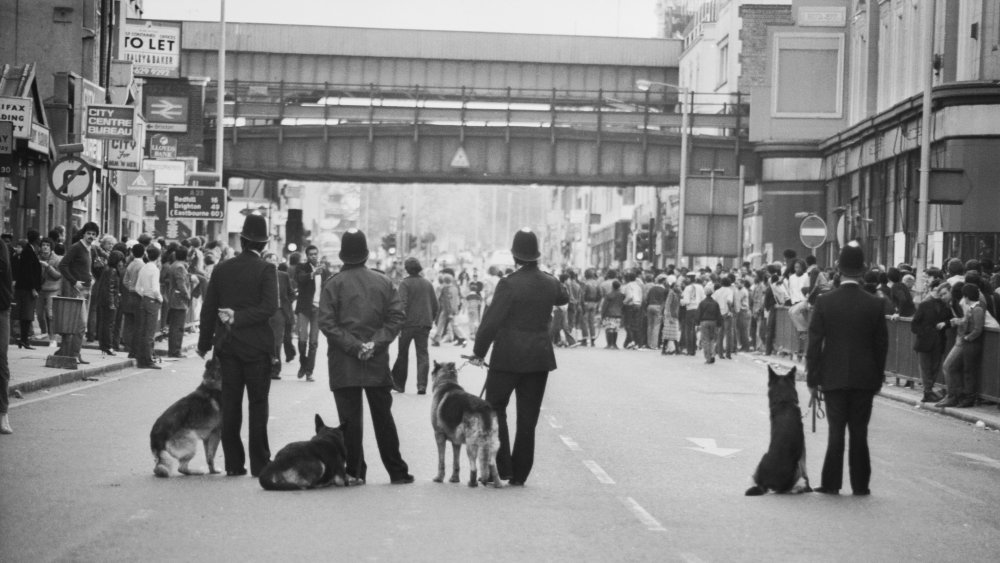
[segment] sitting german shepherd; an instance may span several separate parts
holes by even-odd
[[[281,449],[270,463],[264,467],[259,476],[259,482],[265,490],[297,490],[318,488],[330,486],[347,486],[349,482],[346,472],[346,449],[343,433],[343,427],[332,428],[325,425],[320,415],[315,414],[316,435],[308,441],[292,442]]]
[[[154,475],[166,478],[172,475],[172,459],[176,458],[179,462],[178,472],[187,475],[203,473],[189,469],[188,464],[196,453],[198,444],[203,443],[209,473],[220,473],[214,466],[214,459],[221,437],[221,365],[218,358],[214,357],[206,362],[202,382],[195,391],[175,402],[156,420],[150,434],[150,446],[155,460]]]
[[[755,485],[746,490],[745,496],[755,496],[764,494],[770,490],[779,493],[794,493],[811,492],[806,470],[806,460],[805,441],[801,413],[798,402],[798,395],[795,389],[795,366],[786,375],[779,375],[769,366],[768,396],[770,405],[771,435],[768,451],[763,456],[753,476]]]
[[[433,393],[431,418],[438,449],[438,473],[434,481],[443,482],[445,467],[445,441],[451,441],[453,448],[453,470],[449,482],[456,483],[460,481],[459,461],[461,446],[465,444],[470,466],[469,487],[476,487],[479,481],[486,485],[492,482],[494,487],[502,487],[496,464],[496,455],[499,448],[498,426],[496,414],[487,402],[465,391],[457,382],[457,373],[454,362],[440,363],[435,361],[432,373]]]

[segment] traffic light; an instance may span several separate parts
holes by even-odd
[[[397,242],[395,233],[390,233],[382,237],[382,248],[387,251],[390,255],[394,255],[396,252]]]
[[[621,220],[615,223],[614,242],[614,252],[613,257],[615,261],[624,262],[627,258],[627,251],[630,228],[630,222],[627,220]]]
[[[304,245],[304,234],[307,232],[303,230],[302,209],[289,209],[285,227],[285,249],[287,253],[290,253],[303,250]]]
[[[651,232],[645,228],[636,233],[635,248],[635,257],[637,261],[652,260],[651,243]]]

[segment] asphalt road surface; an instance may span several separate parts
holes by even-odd
[[[586,348],[557,351],[560,368],[551,375],[538,432],[535,468],[525,487],[469,489],[465,484],[433,483],[438,456],[429,420],[430,396],[416,396],[412,372],[406,394],[393,396],[403,454],[417,480],[413,485],[391,485],[378,457],[369,418],[366,422],[367,486],[296,492],[266,492],[251,477],[199,476],[156,479],[147,439],[153,421],[172,402],[197,387],[202,363],[195,357],[168,364],[164,371],[137,371],[33,394],[16,403],[10,414],[17,434],[0,437],[0,561],[170,561],[174,560],[333,561],[995,561],[1000,543],[1000,435],[943,416],[877,398],[870,432],[873,460],[872,497],[838,496],[814,494],[742,496],[769,437],[765,366],[747,356],[706,366],[699,358]],[[314,412],[335,423],[336,410],[322,367],[314,384],[295,379],[293,362],[271,389],[270,441],[273,453],[288,442],[311,437]],[[808,470],[817,486],[826,444],[825,420],[814,435],[806,418]],[[459,379],[472,393],[480,391],[485,371],[465,365]],[[462,350],[448,344],[431,350],[433,360],[459,362]],[[469,467],[462,454],[463,481]],[[215,465],[224,466],[221,447]],[[205,467],[200,454],[192,466]],[[804,383],[799,396],[807,403]]]

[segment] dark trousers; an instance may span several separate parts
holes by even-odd
[[[401,330],[398,342],[398,354],[392,369],[392,376],[395,386],[400,389],[405,390],[406,383],[408,376],[409,354],[410,343],[413,342],[415,349],[417,365],[417,391],[425,391],[428,385],[429,363],[428,343],[430,327],[405,327]]]
[[[266,356],[252,360],[246,360],[222,354],[220,356],[222,379],[222,423],[221,440],[225,458],[225,470],[230,471],[244,470],[246,457],[240,434],[242,425],[243,401],[244,388],[246,389],[248,404],[248,424],[250,471],[256,477],[270,460],[267,426],[269,415],[270,357]]]
[[[122,343],[129,352],[134,352],[134,336],[136,332],[138,310],[139,312],[141,298],[134,292],[126,290],[123,294],[121,309],[123,318],[122,333]]]
[[[133,350],[137,366],[148,366],[153,364],[153,348],[155,335],[158,329],[158,319],[161,306],[160,302],[147,297],[142,297],[136,317],[136,331],[133,342]]]
[[[943,350],[937,348],[929,352],[917,352],[919,368],[923,386],[925,392],[929,392],[933,390],[935,382],[944,382],[943,361]]]
[[[345,426],[344,433],[347,456],[347,475],[366,480],[367,466],[364,455],[363,440],[364,409],[361,400],[363,390],[370,409],[374,433],[382,462],[392,480],[401,478],[408,474],[408,467],[401,455],[397,429],[391,412],[392,398],[390,387],[347,387],[333,390],[334,397],[338,412],[340,423]]]
[[[772,355],[774,352],[774,343],[776,336],[776,325],[777,315],[779,311],[777,308],[774,308],[767,312],[764,339],[765,355]]]
[[[173,356],[179,356],[181,352],[183,340],[187,309],[174,309],[172,308],[168,310],[167,322],[168,334],[168,355]]]
[[[295,313],[284,313],[284,325],[283,344],[286,357],[290,362],[295,353],[295,346],[293,342],[293,335],[295,332]]]
[[[98,306],[98,319],[97,324],[99,345],[102,350],[109,350],[113,351],[117,348],[116,343],[118,339],[118,326],[114,323],[118,313],[117,309],[113,309],[103,306]]]
[[[627,347],[631,343],[638,345],[640,344],[641,321],[640,317],[641,311],[639,305],[624,305],[622,311],[623,322],[626,333],[625,339],[623,346]]]
[[[485,399],[495,411],[498,419],[500,448],[497,454],[496,461],[499,474],[504,478],[522,482],[526,481],[533,466],[535,443],[535,433],[549,372],[510,373],[490,369],[487,374]],[[516,432],[512,451],[511,449],[506,410],[512,393],[516,393],[516,405],[517,409]]]
[[[969,398],[975,398],[977,394],[977,386],[983,352],[983,338],[981,337],[974,341],[957,341],[948,354],[943,363],[943,368],[947,377],[948,396],[962,399]]]
[[[686,350],[689,355],[695,355],[697,348],[697,338],[698,324],[696,323],[697,311],[692,309],[684,310],[682,341],[682,347]]]
[[[850,440],[848,458],[850,480],[853,491],[862,491],[869,488],[871,469],[870,455],[867,438],[875,391],[869,390],[848,389],[824,391],[828,421],[828,445],[822,471],[821,486],[828,489],[839,490],[843,483],[843,463],[846,433],[850,432]]]
[[[0,310],[0,414],[6,414],[8,411],[9,399],[8,392],[9,388],[10,374],[8,360],[8,348],[10,340],[10,332],[11,328],[10,319],[11,318],[10,309],[5,310]]]

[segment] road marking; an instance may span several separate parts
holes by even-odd
[[[967,502],[972,502],[981,505],[985,504],[985,502],[977,498],[957,490],[932,479],[921,477],[916,477],[925,483],[942,491],[946,492],[966,501]]]
[[[583,463],[594,475],[598,480],[600,482],[604,484],[615,484],[615,482],[594,460],[584,460]]]
[[[722,457],[727,457],[742,450],[738,449],[718,447],[715,439],[707,438],[685,438],[689,441],[697,445],[699,447],[685,447],[688,449],[699,451]]]
[[[147,520],[153,513],[153,511],[149,509],[141,509],[132,514],[128,519],[128,521],[143,520]]]
[[[624,497],[623,501],[633,514],[642,524],[646,526],[649,531],[666,531],[662,524],[649,513],[631,497]]]
[[[704,560],[691,553],[680,553],[678,554],[686,563],[704,563]]]
[[[20,407],[47,400],[68,395],[73,395],[77,394],[81,391],[109,383],[119,381],[143,373],[147,373],[152,370],[147,369],[137,370],[137,371],[120,375],[70,389],[64,391],[52,393],[44,389],[36,391],[46,393],[46,395],[35,398],[10,403],[10,408]],[[123,371],[135,368],[124,368]]]
[[[555,429],[560,429],[564,427],[556,421],[558,420],[552,415],[546,415],[546,418],[550,426]]]
[[[572,451],[582,451],[582,449],[570,436],[560,435],[560,438],[568,448]]]
[[[972,453],[958,452],[953,452],[957,455],[965,457],[972,460],[986,465],[995,469],[1000,469],[1000,461],[994,459],[984,455]]]

